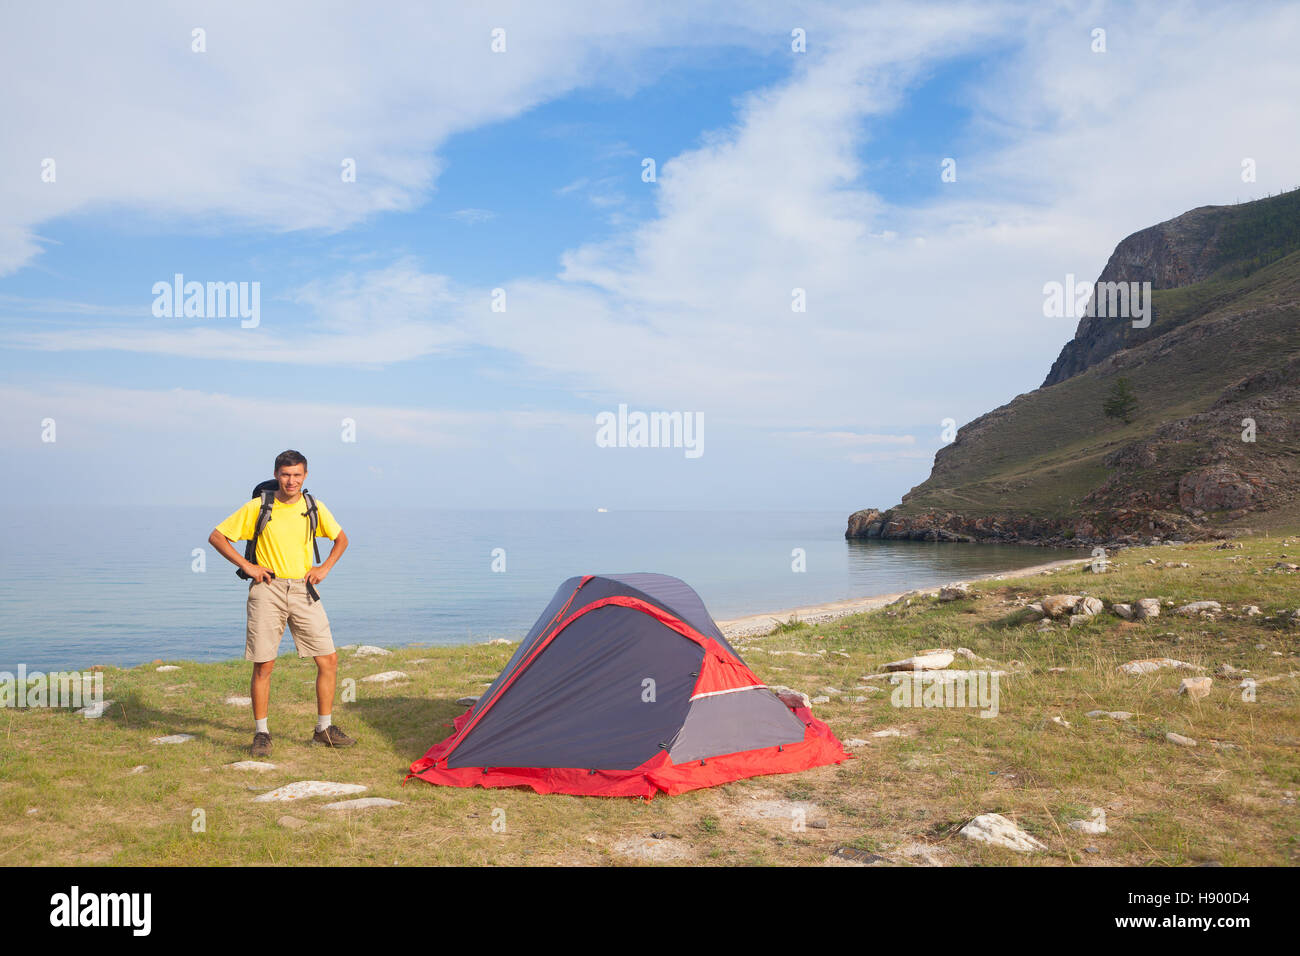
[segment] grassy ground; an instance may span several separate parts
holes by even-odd
[[[1272,569],[1281,558],[1300,564],[1300,540],[1276,536],[1245,539],[1242,550],[1213,550],[1213,543],[1123,551],[1109,573],[1079,570],[978,584],[971,598],[943,604],[927,599],[817,626],[798,625],[744,643],[742,653],[762,679],[817,695],[827,685],[844,692],[813,709],[842,739],[865,738],[851,761],[799,774],[771,776],[655,801],[534,795],[531,791],[438,788],[401,778],[408,764],[447,733],[460,696],[480,693],[509,658],[512,647],[405,648],[378,659],[341,654],[341,679],[400,669],[411,676],[398,686],[357,683],[357,701],[336,706],[335,718],[361,745],[337,753],[307,745],[314,719],[313,665],[282,657],[273,679],[271,725],[277,770],[262,775],[225,767],[248,756],[250,713],[222,702],[227,695],[247,695],[248,664],[177,662],[182,670],[159,674],[153,665],[105,672],[106,696],[118,701],[99,721],[45,708],[0,710],[0,864],[605,864],[654,861],[703,864],[821,864],[840,846],[866,850],[898,863],[1061,865],[1150,864],[1294,865],[1300,862],[1300,683],[1295,676],[1260,684],[1254,702],[1244,701],[1237,680],[1215,677],[1210,697],[1196,702],[1175,693],[1184,671],[1122,677],[1115,666],[1130,659],[1169,656],[1213,671],[1225,662],[1262,678],[1300,671],[1300,628],[1281,625],[1272,615],[1300,607],[1300,573]],[[884,680],[859,681],[886,662],[935,646],[968,648],[1012,674],[1000,680],[999,716],[984,720],[972,709],[894,708]],[[1056,592],[1094,594],[1108,603],[1152,596],[1177,602],[1216,599],[1231,609],[1218,621],[1161,616],[1147,623],[1126,623],[1108,611],[1074,628],[1015,623],[1019,604]],[[323,810],[324,798],[283,805],[251,802],[263,790],[304,779],[357,783],[404,806],[349,814]],[[1001,812],[1046,844],[1049,851],[1026,856],[970,842],[956,831],[979,812]],[[1090,836],[1067,827],[1105,807],[1110,833]],[[184,745],[150,745],[151,737],[181,732],[195,735]],[[1127,722],[1085,717],[1094,709],[1130,711]],[[1197,739],[1192,750],[1165,741],[1167,730]],[[1247,603],[1265,612],[1256,618],[1237,613]],[[885,727],[900,730],[898,737],[871,738]]]

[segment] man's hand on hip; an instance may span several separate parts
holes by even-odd
[[[305,576],[305,580],[310,584],[314,586],[322,581],[326,577],[329,572],[324,566],[317,566],[310,569]]]
[[[251,564],[244,570],[255,583],[264,583],[273,579],[275,575],[270,569],[255,564]]]

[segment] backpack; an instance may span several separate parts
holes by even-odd
[[[256,545],[260,535],[271,518],[272,505],[275,499],[275,492],[280,488],[276,479],[269,479],[259,483],[254,487],[251,496],[252,500],[261,497],[261,504],[252,539],[245,546],[245,559],[256,564]],[[315,562],[318,566],[321,561],[316,535],[318,520],[318,513],[315,500],[304,487],[301,494],[307,505],[306,515],[309,519],[309,532],[312,542]],[[244,580],[251,580],[250,576],[241,569],[236,569],[236,576]]]

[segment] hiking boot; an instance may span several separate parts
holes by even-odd
[[[251,756],[255,758],[262,757],[270,757],[272,751],[271,736],[268,732],[257,732],[254,737],[251,749]]]
[[[336,726],[332,724],[324,731],[316,731],[313,736],[312,743],[326,745],[333,747],[352,747],[356,742],[353,738],[349,737]]]

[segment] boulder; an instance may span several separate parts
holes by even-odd
[[[1112,604],[1112,611],[1118,616],[1125,620],[1133,621],[1134,615],[1134,610],[1132,605],[1126,603]]]
[[[784,703],[791,708],[809,708],[813,704],[807,694],[779,685],[768,688]]]
[[[355,648],[354,657],[381,656],[387,656],[391,654],[391,651],[380,647],[368,645],[362,645]]]
[[[1185,695],[1194,700],[1203,699],[1209,695],[1212,687],[1212,677],[1205,676],[1198,678],[1184,678],[1181,682],[1178,694]]]
[[[1149,673],[1166,668],[1186,670],[1196,670],[1200,668],[1189,663],[1168,658],[1144,659],[1131,661],[1119,666],[1118,671],[1133,676]]]
[[[1046,846],[1005,817],[995,813],[985,813],[974,818],[958,832],[968,839],[1006,848],[1019,852],[1033,852],[1047,850]]]
[[[1154,598],[1143,598],[1135,602],[1134,607],[1134,619],[1140,620],[1152,619],[1158,617],[1160,613],[1160,603],[1158,599]]]
[[[941,588],[938,593],[938,599],[942,602],[949,602],[965,598],[971,596],[970,588],[964,583],[959,583],[947,586]]]
[[[1128,720],[1132,717],[1131,713],[1123,711],[1114,711],[1094,710],[1087,712],[1086,716],[1093,718],[1107,717],[1111,719],[1123,721]]]
[[[1106,817],[1104,808],[1093,808],[1091,812],[1092,819],[1087,821],[1081,820],[1071,821],[1068,825],[1070,829],[1090,834],[1104,834],[1108,832],[1108,828],[1106,824]]]
[[[1196,740],[1173,732],[1169,732],[1165,735],[1167,741],[1176,745],[1190,748],[1198,746]]]
[[[1074,611],[1078,604],[1083,598],[1079,595],[1061,594],[1047,595],[1039,602],[1047,615],[1053,618],[1059,618]]]
[[[1174,612],[1181,616],[1195,616],[1204,613],[1217,613],[1221,611],[1222,607],[1218,601],[1208,600],[1204,600],[1190,603],[1179,607]]]
[[[361,785],[307,780],[289,784],[253,798],[253,802],[288,802],[316,796],[342,796],[364,792],[368,787]]]
[[[1078,603],[1075,610],[1078,614],[1090,616],[1100,613],[1104,608],[1104,604],[1100,599],[1090,596],[1084,596]]]

